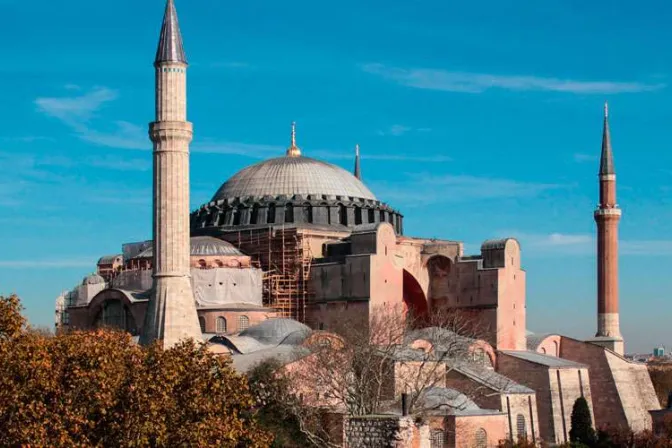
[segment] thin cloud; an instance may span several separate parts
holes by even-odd
[[[448,175],[438,176],[425,173],[407,173],[405,181],[392,183],[380,183],[372,186],[380,197],[385,197],[389,202],[402,203],[407,207],[420,206],[441,203],[512,198],[528,198],[537,196],[545,192],[569,187],[569,185],[525,182],[508,179],[462,175]]]
[[[575,153],[573,156],[574,161],[578,163],[591,163],[595,162],[599,160],[599,157],[596,155],[579,153]]]
[[[396,137],[404,135],[410,132],[422,132],[420,133],[430,132],[432,129],[424,127],[422,128],[414,128],[398,124],[396,124],[384,130],[378,130],[377,133],[380,136],[392,136]]]
[[[85,128],[80,130],[78,134],[82,140],[101,146],[110,147],[121,149],[144,150],[149,150],[153,147],[148,136],[147,129],[125,121],[115,121],[116,132],[107,133]]]
[[[59,260],[0,260],[0,267],[7,269],[23,269],[27,268],[34,269],[41,269],[76,268],[90,268],[99,257],[92,257],[88,258]]]
[[[67,97],[45,97],[37,98],[35,101],[39,111],[45,114],[56,118],[74,127],[78,127],[92,118],[92,117],[104,104],[114,100],[119,96],[116,91],[103,87],[99,87],[83,95]]]
[[[544,234],[515,231],[501,231],[496,234],[513,236],[521,242],[522,250],[528,250],[534,254],[557,255],[596,255],[596,236],[592,234],[584,234],[554,233]],[[672,240],[620,240],[619,245],[619,254],[623,256],[672,256]]]
[[[501,89],[515,91],[548,91],[578,94],[607,94],[630,93],[653,91],[662,89],[667,86],[663,83],[651,84],[636,82],[601,81],[584,81],[546,77],[510,75],[501,75],[450,71],[437,69],[417,68],[406,69],[386,66],[378,63],[362,64],[363,71],[413,88],[466,93],[481,93],[491,89]]]

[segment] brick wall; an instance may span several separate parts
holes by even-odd
[[[344,427],[344,447],[349,448],[430,448],[429,441],[429,427],[425,425],[416,426],[412,417],[402,417],[391,415],[382,415],[380,416],[370,416],[350,417],[345,420]]]

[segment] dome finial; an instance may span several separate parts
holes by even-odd
[[[608,102],[605,101],[604,106],[604,118],[608,118]]]
[[[354,175],[357,179],[361,180],[361,176],[360,157],[360,151],[359,144],[356,144],[355,149],[355,160]]]
[[[289,157],[297,157],[301,156],[301,152],[300,148],[296,145],[296,122],[292,122],[291,138],[291,142],[290,147],[288,147],[286,154]]]

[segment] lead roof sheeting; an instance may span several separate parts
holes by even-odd
[[[587,366],[576,362],[557,357],[545,355],[536,352],[526,351],[501,351],[505,354],[520,359],[553,368],[587,368]]]
[[[241,170],[222,185],[211,201],[216,201],[222,199],[253,196],[258,197],[269,196],[276,197],[282,195],[289,197],[296,195],[317,195],[351,197],[376,200],[375,196],[363,183],[341,167],[307,157],[280,157],[260,162]]]

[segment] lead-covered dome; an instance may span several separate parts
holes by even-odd
[[[212,201],[230,198],[260,197],[269,196],[275,197],[281,195],[292,197],[296,195],[335,196],[376,200],[374,194],[356,177],[342,168],[332,164],[303,156],[294,157],[286,156],[271,159],[257,163],[240,171],[224,183],[215,194]]]

